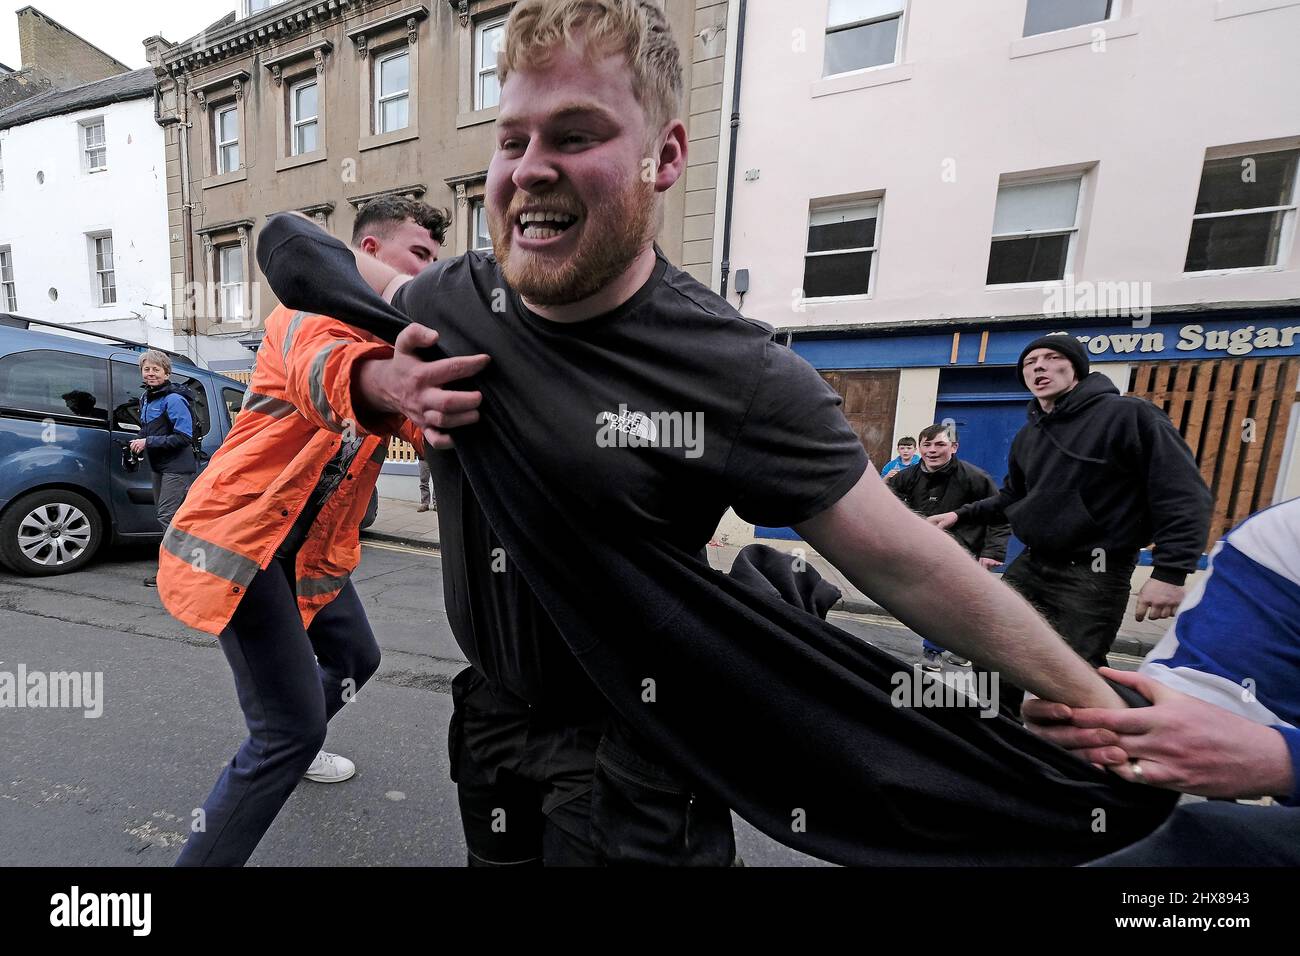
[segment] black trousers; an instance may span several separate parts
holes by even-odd
[[[670,866],[729,866],[735,861],[735,845],[729,809],[668,766],[611,711],[583,716],[547,714],[493,694],[485,679],[471,667],[461,672],[453,682],[454,711],[449,731],[449,751],[471,866],[601,866],[627,864]]]
[[[1090,561],[1062,561],[1042,558],[1027,549],[1012,563],[1003,576],[1003,581],[1023,596],[1067,642],[1073,650],[1095,667],[1106,666],[1106,657],[1121,625],[1127,608],[1134,565],[1127,562],[1118,567],[1094,571]],[[1018,716],[1025,692],[1003,681],[1000,686],[1001,706],[1013,716]]]

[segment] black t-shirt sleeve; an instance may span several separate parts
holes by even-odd
[[[259,235],[256,251],[259,266],[279,301],[289,308],[329,316],[393,342],[406,324],[405,319],[368,286],[358,271],[354,254],[346,245],[314,225],[295,216],[283,214],[270,217]]]
[[[727,464],[726,478],[733,508],[742,519],[754,524],[775,527],[789,526],[809,519],[828,509],[855,485],[869,464],[865,449],[840,410],[841,398],[806,361],[787,348],[769,341],[765,348],[759,380]]]

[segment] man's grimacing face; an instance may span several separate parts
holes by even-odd
[[[565,46],[554,51],[544,67],[511,71],[502,87],[494,153],[489,166],[485,196],[495,254],[508,283],[529,301],[544,306],[569,304],[592,296],[627,269],[656,231],[656,190],[665,177],[644,181],[645,159],[658,156],[658,136],[652,143],[646,116],[632,89],[632,73],[623,54],[607,55],[588,62],[581,53]]]
[[[379,231],[379,235],[367,235],[361,240],[360,248],[392,268],[408,276],[414,276],[438,259],[441,244],[433,238],[430,231],[409,218],[397,224],[386,224],[387,228]]]
[[[1022,367],[1022,375],[1027,386],[1036,399],[1054,400],[1062,396],[1077,384],[1076,372],[1070,360],[1060,353],[1048,348],[1038,348],[1026,355]]]

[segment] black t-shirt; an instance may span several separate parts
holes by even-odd
[[[615,548],[620,539],[654,535],[695,553],[703,550],[728,506],[755,525],[786,526],[814,517],[833,504],[854,485],[869,464],[863,447],[839,410],[840,398],[802,358],[772,341],[770,327],[741,317],[727,302],[665,260],[659,251],[651,278],[630,300],[608,314],[578,323],[557,323],[533,314],[504,282],[493,256],[473,252],[431,267],[398,291],[392,304],[410,318],[439,331],[441,347],[451,354],[489,353],[493,360],[476,382],[508,411],[490,426],[552,436],[546,443],[529,442],[549,459],[534,463],[543,473],[563,473]],[[494,693],[511,695],[534,706],[575,713],[599,706],[599,698],[535,597],[508,559],[479,508],[454,452],[430,452],[429,461],[437,492],[447,608],[453,632],[468,659],[488,678]],[[555,561],[590,560],[571,541],[554,541]]]

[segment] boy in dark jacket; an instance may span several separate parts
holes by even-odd
[[[894,476],[889,485],[897,497],[913,511],[925,517],[952,511],[995,494],[996,486],[987,472],[972,464],[957,458],[958,442],[955,429],[951,425],[934,424],[920,431],[920,459]],[[950,529],[949,533],[986,569],[991,570],[1005,559],[1010,528],[1004,521],[985,524],[968,523]],[[938,672],[943,648],[924,638],[924,669]],[[966,666],[970,662],[948,652],[948,661],[959,666]]]
[[[187,390],[170,382],[171,362],[166,353],[150,349],[140,356],[140,365],[144,388],[140,401],[141,437],[130,442],[131,452],[144,455],[152,473],[153,493],[159,522],[165,532],[184,499],[197,471],[193,445],[193,419],[190,408],[191,397]],[[149,587],[156,587],[156,577],[149,577],[143,583]]]
[[[1091,373],[1085,349],[1073,336],[1058,333],[1033,340],[1021,354],[1017,372],[1035,397],[1028,407],[1028,422],[1013,439],[1005,483],[997,494],[928,519],[942,529],[1005,519],[1027,547],[1003,578],[1036,606],[1079,654],[1095,666],[1103,666],[1126,610],[1131,576],[1140,550],[1154,541],[1154,573],[1138,594],[1136,619],[1172,617],[1184,597],[1183,581],[1197,566],[1208,536],[1211,496],[1188,446],[1165,414],[1148,401],[1122,395],[1102,373]]]

